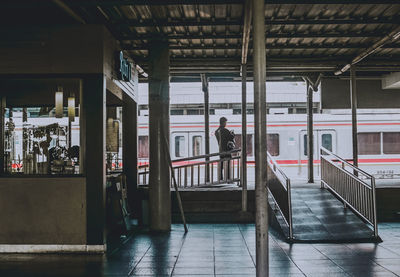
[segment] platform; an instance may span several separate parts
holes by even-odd
[[[181,225],[173,224],[171,234],[150,234],[146,232],[138,233],[129,240],[125,244],[120,250],[108,256],[94,255],[52,255],[48,254],[24,255],[0,255],[0,276],[27,277],[37,276],[78,277],[94,276],[98,277],[147,276],[196,276],[200,277],[217,276],[255,276],[255,228],[253,224],[189,224],[189,233],[185,236]],[[357,277],[374,276],[400,276],[400,250],[399,223],[379,224],[383,243],[343,244],[289,244],[282,240],[271,231],[269,238],[270,260],[269,264],[270,276],[310,277],[315,276],[353,276]]]

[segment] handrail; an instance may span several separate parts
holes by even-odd
[[[279,166],[273,157],[267,151],[267,169],[269,173],[267,174],[268,182],[268,190],[276,205],[275,205],[283,216],[283,218],[289,229],[289,239],[292,240],[293,238],[292,208],[291,197],[291,182],[287,175],[283,171]],[[279,178],[277,172],[281,177],[283,178]]]
[[[327,186],[332,193],[336,196],[344,203],[344,207],[350,207],[356,214],[373,227],[374,237],[378,237],[377,217],[376,208],[376,191],[375,178],[371,175],[348,162],[325,148],[321,147],[320,151],[321,153],[321,187]],[[361,173],[371,180],[371,185],[368,184],[358,176],[355,172]],[[339,166],[333,161],[327,159],[326,155],[332,156],[343,164]],[[351,167],[350,171],[345,169],[345,165]]]
[[[225,152],[219,152],[203,155],[194,156],[190,157],[183,158],[172,160],[172,163],[180,162],[185,161],[195,160],[200,159],[214,157],[214,156],[227,155],[240,152],[241,150],[240,148]],[[146,165],[141,165],[137,167],[140,168],[138,169],[147,167],[150,165],[148,164],[144,164]]]
[[[223,155],[227,155],[239,152],[241,151],[240,147],[239,149],[235,149],[230,151],[223,152],[219,152],[203,155],[189,157],[178,159],[173,160],[172,162],[176,162],[187,161],[199,159],[206,158]]]
[[[286,182],[286,180],[290,180],[280,167],[277,163],[275,159],[271,156],[271,155],[267,150],[267,158],[271,161],[275,168],[281,175],[284,179]]]
[[[357,167],[350,163],[346,160],[337,155],[325,148],[321,146],[320,148],[321,150],[321,155],[322,153],[322,152],[329,153],[327,154],[333,156],[337,159],[343,163],[347,165],[353,169],[354,170],[361,173],[367,177],[370,178],[374,177],[372,175]]]
[[[203,159],[202,161],[196,161],[192,163],[173,165],[173,170],[176,170],[177,182],[179,187],[212,185],[226,183],[236,183],[240,184],[240,164],[241,154],[240,149],[236,149],[231,151],[218,153],[214,153],[206,155],[201,155],[187,158],[179,159],[172,161],[173,164],[179,162]],[[137,167],[143,171],[138,171],[138,185],[146,185],[148,181],[149,171],[149,165]],[[228,155],[228,157],[211,160],[207,159],[207,158],[215,156],[222,156],[224,155]],[[239,153],[239,155],[231,156],[229,155],[235,153]]]

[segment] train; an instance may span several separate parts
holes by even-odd
[[[379,179],[394,179],[400,177],[400,114],[389,113],[383,114],[372,113],[370,114],[359,114],[357,119],[359,159],[359,167]],[[267,145],[268,151],[291,179],[304,179],[307,175],[307,114],[272,114],[267,116]],[[313,115],[314,149],[314,171],[317,179],[320,173],[320,146],[324,147],[341,157],[348,160],[352,160],[352,131],[351,114],[328,114],[321,113]],[[170,149],[172,159],[178,159],[205,154],[204,141],[204,115],[189,115],[187,116],[170,116]],[[139,165],[148,163],[148,149],[149,145],[148,134],[148,116],[140,116],[138,124],[138,159]],[[249,115],[247,121],[247,146],[248,178],[250,183],[254,181],[254,119],[253,115]],[[228,119],[227,128],[235,133],[236,148],[241,146],[241,115],[224,115]],[[222,115],[210,115],[210,153],[218,153],[218,145],[214,133],[219,125],[219,119]]]
[[[358,135],[359,167],[379,179],[395,179],[400,177],[400,113],[360,113],[358,117]],[[291,179],[304,179],[307,175],[307,114],[268,114],[267,119],[267,145],[268,151]],[[321,145],[344,159],[352,160],[352,133],[351,114],[336,114],[318,113],[313,115],[314,123],[314,171],[317,179],[319,175],[320,159],[319,149]],[[204,115],[170,115],[170,151],[172,159],[180,159],[205,154],[204,136]],[[10,151],[13,171],[18,171],[18,165],[23,156],[22,141],[22,114],[14,112],[14,121],[16,126],[13,138],[14,143],[7,145],[6,139],[6,151]],[[138,165],[148,164],[149,158],[148,116],[138,116]],[[254,162],[254,116],[250,114],[247,120],[247,147],[248,175],[249,183],[253,182]],[[241,115],[232,114],[223,116],[228,118],[227,128],[235,133],[236,148],[241,146]],[[219,125],[219,119],[222,115],[210,115],[210,153],[218,153],[218,145],[214,133]],[[51,117],[47,118],[28,118],[28,126],[34,126],[45,125],[56,122],[62,126],[68,126],[67,118],[57,119]],[[71,145],[79,145],[79,117],[72,124]],[[66,134],[58,138],[54,134],[50,144],[50,148],[57,143],[64,147],[67,143]],[[113,163],[115,168],[121,168],[122,146],[121,141],[119,150]],[[38,155],[37,162],[46,161],[46,157]],[[122,132],[121,123],[118,131]]]

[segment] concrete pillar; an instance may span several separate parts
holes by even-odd
[[[201,75],[202,84],[202,88],[204,95],[204,110],[205,130],[205,153],[206,155],[210,154],[210,141],[209,132],[210,134],[209,127],[209,87],[208,78],[203,74]],[[207,182],[211,181],[210,180],[209,175],[209,168],[208,163],[205,168],[205,177]],[[206,161],[210,161],[209,157],[206,157]]]
[[[313,154],[314,152],[314,147],[313,126],[313,90],[309,82],[310,81],[306,81],[307,93],[307,141],[308,169],[308,183],[314,183],[314,162],[313,164],[314,158]]]
[[[355,67],[352,65],[350,68],[350,88],[351,100],[352,122],[352,136],[353,158],[353,162],[355,166],[358,166],[358,144],[357,123],[357,99],[356,78],[356,74]],[[359,173],[355,171],[354,173],[357,175]]]
[[[4,150],[5,138],[5,125],[4,127],[5,117],[6,100],[5,96],[0,96],[0,175],[4,174],[5,164],[5,154]]]
[[[242,211],[245,212],[247,211],[247,154],[247,101],[246,97],[247,89],[247,64],[242,64],[242,105],[241,110],[242,120],[241,151],[242,155],[241,160],[241,174],[242,196]]]
[[[122,118],[122,132],[123,140],[122,138],[123,162],[123,171],[126,177],[127,186],[128,202],[130,207],[136,215],[141,215],[140,208],[141,204],[137,198],[137,159],[138,155],[137,150],[137,141],[138,137],[137,130],[137,118],[138,120],[137,104],[131,97],[124,93],[123,97]]]
[[[267,164],[266,123],[266,75],[265,22],[265,0],[253,0],[253,54],[254,96],[255,140],[255,195],[256,213],[255,217],[256,233],[256,276],[261,277],[268,276],[269,269],[268,254],[268,214],[267,191]]]
[[[86,176],[86,200],[87,222],[87,245],[104,245],[105,241],[105,199],[106,177],[105,159],[106,147],[106,138],[105,134],[106,124],[106,85],[105,76],[101,74],[93,74],[83,79],[83,87],[80,98],[81,116],[81,132],[81,146],[84,150],[80,163],[84,163],[84,172]]]
[[[149,143],[150,150],[149,161],[150,165],[149,188],[149,215],[150,229],[154,231],[169,231],[171,227],[171,207],[170,184],[170,171],[165,152],[165,145],[169,140],[169,48],[167,42],[157,41],[152,41],[149,50]]]

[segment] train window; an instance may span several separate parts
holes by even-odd
[[[358,133],[358,150],[360,155],[368,155],[381,154],[381,134],[377,132],[373,133]]]
[[[267,134],[267,150],[270,154],[272,156],[278,156],[279,154],[279,134]]]
[[[247,151],[247,156],[252,156],[253,154],[252,134],[247,134],[246,141]],[[241,134],[236,134],[235,137],[235,149],[237,149],[241,148]]]
[[[192,152],[193,150],[193,156],[198,156],[202,154],[201,152],[202,146],[202,137],[200,136],[193,136],[192,139],[192,143],[193,147]]]
[[[400,132],[384,132],[383,135],[383,153],[386,154],[400,154]]]
[[[175,136],[175,157],[184,157],[185,155],[186,150],[185,147],[185,137],[183,136]]]
[[[138,157],[141,158],[148,158],[149,156],[149,143],[148,136],[139,136],[139,150]]]
[[[322,142],[322,147],[326,148],[327,150],[332,151],[332,135],[330,134],[322,134],[321,138]]]
[[[304,140],[303,138],[304,145],[303,150],[304,148],[304,156],[308,156],[308,142],[307,135],[304,135]]]

